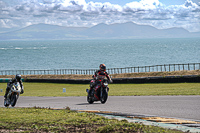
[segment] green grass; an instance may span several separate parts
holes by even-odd
[[[159,84],[112,84],[110,88],[111,88],[109,95],[129,96],[136,95],[144,95],[142,96],[151,95],[200,95],[200,83],[170,83],[166,84],[163,83]]]
[[[127,122],[129,121],[123,120],[119,121],[114,119],[107,119],[101,116],[96,115],[92,113],[80,113],[68,110],[69,109],[59,110],[55,110],[40,108],[0,108],[0,132],[7,132],[5,131],[13,132],[17,131],[24,132],[89,132],[87,133],[94,132],[104,133],[109,132],[138,132],[153,133],[157,132],[162,133],[180,133],[180,131],[171,130],[153,126],[146,126],[142,124],[132,123]]]
[[[109,87],[110,88],[109,95],[112,96],[133,96],[138,95],[136,96],[161,95],[200,95],[200,83],[169,83],[163,84],[165,83],[161,83],[159,84],[110,84]],[[86,88],[89,88],[89,84],[66,84],[46,83],[30,83],[24,82],[25,93],[20,96],[56,96],[54,97],[61,96],[85,96],[87,95],[86,90]],[[3,96],[5,92],[6,84],[7,83],[1,83],[0,85],[0,89],[3,89],[3,92],[0,92],[0,96]],[[63,88],[66,88],[66,93],[63,93]]]

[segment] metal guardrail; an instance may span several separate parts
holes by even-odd
[[[132,73],[149,72],[167,72],[176,71],[193,70],[200,70],[200,63],[190,63],[186,64],[167,64],[161,65],[145,66],[132,67],[118,68],[112,68],[107,70],[110,74],[114,74],[127,73]]]
[[[200,70],[200,63],[189,63],[187,64],[166,64],[162,65],[144,66],[133,67],[117,68],[108,68],[107,71],[110,74],[114,74],[131,73],[149,72],[168,72],[175,71],[192,70]],[[64,75],[69,74],[90,75],[94,74],[97,69],[54,69],[52,70],[0,70],[0,75],[13,75],[17,74],[26,75]]]

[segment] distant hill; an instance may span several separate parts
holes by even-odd
[[[14,31],[7,32],[5,33],[1,33],[0,36],[0,40],[36,40],[47,39],[45,40],[60,39],[77,38],[82,37],[78,34],[76,33],[82,32],[80,31],[87,29],[83,27],[79,28],[75,27],[66,27],[54,25],[44,24],[35,24],[37,25],[33,25]]]
[[[140,25],[130,22],[126,23],[107,25],[102,23],[97,25],[90,28],[82,27],[66,27],[54,25],[44,24],[37,24],[26,27],[18,30],[6,32],[4,33],[0,33],[0,40],[41,40],[46,39],[44,40],[65,39],[117,39],[122,39],[143,38],[185,38],[196,37],[200,37],[200,32],[192,33],[191,33],[186,30],[182,28],[178,28],[162,29],[158,29],[154,27],[147,25]]]

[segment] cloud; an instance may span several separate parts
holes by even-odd
[[[97,2],[92,2],[86,3],[85,0],[21,0],[15,0],[15,3],[11,0],[0,0],[0,27],[24,27],[32,24],[43,23],[53,24],[57,25],[66,26],[76,26],[80,27],[85,26],[90,27],[96,24],[101,23],[111,24],[115,23],[134,22],[140,24],[145,24],[154,26],[154,27],[162,29],[162,28],[181,27],[193,32],[200,31],[200,6],[190,0],[186,0],[184,5],[180,5],[166,6],[157,0],[142,0],[138,2],[135,1],[128,3],[122,7],[122,6],[116,4],[112,4],[108,2],[103,3]]]
[[[125,6],[125,8],[127,8],[135,10],[139,9],[142,10],[152,10],[157,8],[161,6],[162,6],[164,5],[157,0],[142,0],[139,2],[135,2],[127,3]]]

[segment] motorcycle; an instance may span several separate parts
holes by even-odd
[[[19,82],[15,82],[15,84],[14,82],[8,94],[6,99],[4,99],[4,106],[7,107],[10,105],[13,107],[15,106],[18,99],[21,91],[22,89]]]
[[[91,80],[90,83],[90,87],[93,89],[88,90],[90,89],[86,89],[87,94],[88,92],[87,99],[88,103],[92,104],[95,101],[101,101],[102,105],[103,104],[107,101],[109,88],[108,85],[108,81],[107,79],[103,79],[103,80],[96,81],[97,83],[98,81],[97,85],[95,82],[95,80]]]

